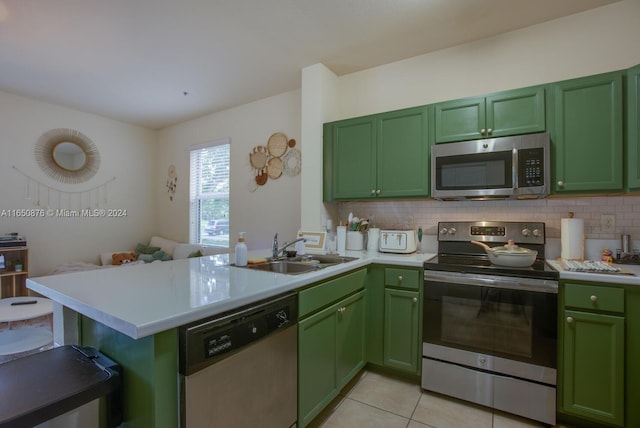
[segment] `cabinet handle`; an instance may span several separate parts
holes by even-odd
[[[411,300],[413,300],[413,303],[417,303],[418,300],[417,297],[415,297]]]
[[[484,135],[486,131],[483,127],[480,131],[481,134]]]
[[[597,302],[598,298],[596,295],[592,295],[591,294],[590,299],[592,302]]]
[[[564,182],[562,181],[558,181],[557,184],[558,187],[564,187]]]
[[[375,189],[372,189],[371,192],[372,195],[375,195],[376,191]]]
[[[340,314],[342,314],[346,311],[346,307],[342,307],[340,308],[339,308],[337,312]]]
[[[381,190],[380,192],[380,189],[377,189],[376,192],[376,194],[380,194]]]
[[[566,319],[567,323],[572,324],[573,324],[574,320],[573,317],[567,317]]]
[[[403,280],[403,276],[399,275],[401,276],[398,276],[398,282],[402,282]]]
[[[487,134],[491,134],[493,130],[490,128],[487,129]]]

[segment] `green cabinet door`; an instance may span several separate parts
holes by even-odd
[[[339,392],[365,364],[364,330],[365,312],[364,307],[365,289],[354,294],[312,315],[298,323],[298,424],[303,427],[307,425],[337,396]]]
[[[424,106],[325,124],[324,129],[323,197],[325,201],[382,198],[398,198],[429,197],[429,117],[430,107]]]
[[[435,105],[435,129],[436,133],[435,142],[440,143],[451,142],[484,138],[485,122],[485,98],[468,98],[464,99],[444,102]]]
[[[627,173],[627,186],[629,191],[636,191],[640,190],[640,65],[639,65],[628,70],[627,77],[627,155],[626,163]]]
[[[419,346],[421,341],[419,335],[419,328],[420,324],[419,317],[420,298],[418,292],[386,288],[385,293],[384,351],[384,362],[386,366],[417,374],[419,369],[418,363],[420,350]]]
[[[333,398],[338,392],[336,381],[336,326],[337,318],[336,314],[337,306],[332,306],[309,317],[298,323],[298,423],[302,426],[306,426]]]
[[[365,289],[342,301],[336,310],[337,323],[336,334],[336,383],[339,390],[343,387],[358,373],[365,363]]]
[[[379,265],[369,265],[365,287],[367,295],[366,302],[366,326],[365,330],[366,362],[379,366],[383,366],[384,328],[385,289],[384,278],[385,270],[383,266]]]
[[[441,143],[506,136],[545,131],[546,127],[545,114],[545,89],[541,86],[537,86],[501,92],[482,97],[470,98],[439,103],[435,107],[435,143]]]
[[[428,137],[428,107],[419,107],[381,114],[377,120],[378,132],[377,177],[376,196],[387,198],[410,197],[427,197],[429,193],[429,165],[430,147]]]
[[[565,310],[563,323],[563,350],[561,370],[562,401],[561,412],[618,426],[624,426],[624,318],[620,316]]]
[[[552,187],[554,194],[621,191],[623,187],[623,161],[622,72],[614,72],[599,75],[559,82],[552,85],[553,96],[554,122],[551,133],[553,145],[552,156],[555,175]]]
[[[325,143],[325,164],[329,161],[330,169],[325,168],[325,200],[340,199],[359,199],[375,197],[376,181],[376,136],[375,115],[362,118],[351,119],[334,123],[325,128],[325,133],[330,133],[330,138]]]
[[[486,97],[486,133],[492,137],[515,135],[545,131],[546,127],[545,114],[545,87],[530,87],[497,93]]]

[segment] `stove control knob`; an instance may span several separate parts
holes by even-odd
[[[530,236],[531,232],[528,228],[524,228],[526,229],[523,229],[521,233],[522,233],[522,235],[526,237]]]
[[[450,234],[448,235],[454,235],[456,232],[456,230],[453,226],[452,228],[450,228],[448,233]]]
[[[540,231],[538,229],[534,229],[533,232],[533,236],[536,237],[540,237],[541,235]]]
[[[448,233],[448,229],[445,227],[444,227],[440,230],[440,234],[445,235]]]

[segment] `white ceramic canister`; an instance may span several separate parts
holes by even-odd
[[[356,231],[348,231],[346,238],[346,250],[351,250],[358,251],[364,249],[364,234],[360,232]]]
[[[368,238],[367,251],[370,252],[377,252],[379,248],[380,230],[379,228],[371,228],[368,232]]]

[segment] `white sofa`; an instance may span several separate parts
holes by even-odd
[[[185,259],[198,251],[204,256],[227,253],[229,250],[225,248],[209,247],[196,244],[192,244],[182,243],[158,236],[154,236],[150,239],[148,247],[158,247],[173,259]],[[125,250],[105,252],[100,254],[100,265],[81,261],[71,261],[58,266],[46,274],[50,275],[112,267],[113,254],[122,253],[135,252],[135,249],[125,249]],[[124,266],[131,265],[131,263],[123,265]],[[138,263],[145,263],[141,261]]]
[[[150,247],[159,247],[163,252],[167,254],[173,259],[184,259],[189,257],[190,255],[199,251],[203,256],[227,253],[229,250],[225,248],[209,247],[197,244],[192,244],[182,243],[158,236],[152,236],[148,245]],[[117,253],[132,252],[132,248],[127,250],[106,252],[100,254],[100,261],[103,266],[112,264],[112,256]]]

